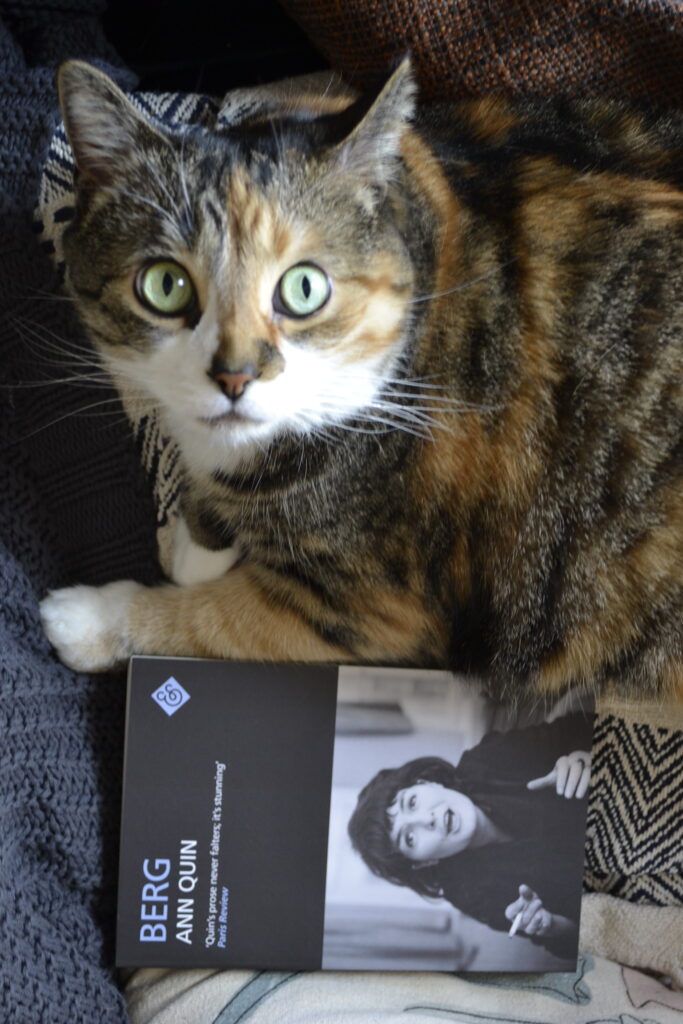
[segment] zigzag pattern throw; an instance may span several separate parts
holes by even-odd
[[[608,893],[630,901],[665,906],[683,904],[683,733],[677,730],[630,723],[611,714],[597,719],[595,730],[593,770],[588,815],[584,886],[586,890]]]

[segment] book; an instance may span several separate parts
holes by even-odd
[[[254,663],[134,656],[129,667],[120,851],[116,963],[128,967],[517,971],[573,970],[576,964],[592,717],[591,704],[571,693],[553,706],[499,707],[478,687],[447,672],[419,669]]]

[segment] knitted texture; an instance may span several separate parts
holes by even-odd
[[[0,842],[0,1020],[9,1024],[115,1024],[127,1018],[112,972],[120,775],[125,682],[121,676],[93,679],[79,676],[57,663],[41,631],[37,604],[48,588],[80,579],[98,582],[124,575],[151,580],[156,576],[153,518],[146,482],[122,416],[78,412],[111,396],[101,388],[70,387],[58,382],[72,371],[73,346],[83,344],[69,303],[57,297],[55,269],[40,247],[32,226],[42,164],[57,117],[54,66],[66,56],[113,61],[94,14],[104,5],[61,1],[57,4],[0,4],[0,397]],[[113,67],[120,80],[132,82]]]
[[[411,50],[425,97],[480,95],[494,90],[514,93],[637,96],[658,101],[683,101],[683,9],[679,0],[563,0],[560,4],[541,0],[389,0],[282,0],[283,6],[295,18],[330,64],[358,86],[372,84],[378,75]]]

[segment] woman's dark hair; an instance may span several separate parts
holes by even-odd
[[[387,810],[400,790],[413,786],[420,780],[437,783],[455,789],[461,788],[461,780],[455,767],[449,762],[437,757],[423,757],[412,760],[397,768],[381,770],[370,780],[359,794],[356,807],[348,823],[348,832],[353,846],[374,874],[395,884],[409,887],[422,895],[437,896],[440,888],[433,872],[428,868],[422,868],[396,850],[391,839],[391,823]]]

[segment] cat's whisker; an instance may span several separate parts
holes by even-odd
[[[410,408],[426,410],[436,413],[450,412],[463,413],[480,413],[484,414],[499,411],[503,406],[468,402],[448,394],[438,394],[439,391],[453,391],[445,385],[429,384],[419,378],[412,379],[404,378],[391,378],[383,376],[380,380],[381,384],[380,390],[373,400],[373,405],[381,401],[388,410],[401,405],[394,399],[405,399],[411,403]],[[337,383],[351,386],[355,383],[364,381],[365,377],[360,374],[344,370],[337,376]],[[398,390],[399,387],[415,388],[414,392]],[[427,390],[429,394],[421,395],[421,390]],[[434,404],[425,405],[425,400]]]
[[[336,435],[319,423],[318,418],[311,413],[303,411],[299,418],[307,427],[310,435],[317,437],[329,444],[337,445],[340,440]]]
[[[351,421],[343,415],[346,410],[342,408],[335,408],[331,401],[325,404],[325,412],[335,417],[334,428],[348,432],[369,434],[381,432],[388,433],[395,429],[428,439],[432,436],[427,427],[439,425],[437,420],[432,422],[418,416],[401,415],[398,407],[390,410],[394,415],[379,415],[386,410],[381,409],[376,411],[370,406],[364,407]],[[377,431],[377,425],[386,427],[386,431]],[[367,428],[358,424],[363,422],[368,423]]]
[[[451,424],[434,418],[428,414],[422,415],[402,410],[389,412],[384,410],[373,410],[365,416],[369,421],[386,423],[398,430],[404,430],[412,426],[425,428],[431,434],[432,428],[448,431],[452,429]],[[382,412],[386,413],[381,416]]]
[[[455,398],[451,399],[438,396],[425,396],[430,402],[443,404],[437,405],[426,405],[419,402],[413,407],[439,414],[451,413],[458,414],[478,414],[485,415],[501,411],[503,404],[482,404],[463,401]],[[388,397],[393,399],[393,395],[389,393]],[[413,396],[407,395],[409,399]]]
[[[382,376],[381,380],[384,385],[398,385],[406,387],[412,387],[416,389],[427,389],[434,390],[449,391],[450,387],[447,383],[441,384],[433,384],[427,383],[428,380],[435,379],[436,375],[430,378],[403,378],[401,377],[393,378],[386,376]]]
[[[442,413],[447,410],[442,408],[422,405],[414,402],[409,405],[397,401],[384,399],[379,395],[368,403],[367,407],[387,412],[396,412],[397,414],[414,415],[429,413]]]
[[[110,380],[94,378],[90,378],[86,376],[70,376],[60,378],[56,377],[38,381],[23,381],[11,384],[0,384],[0,388],[4,390],[13,390],[36,389],[61,385],[79,386],[87,388],[100,388],[112,390],[112,384]]]
[[[72,367],[76,369],[81,367],[90,375],[111,383],[111,379],[94,352],[86,346],[80,346],[76,343],[62,338],[42,325],[36,325],[29,321],[14,318],[13,322],[18,333],[29,348],[37,352],[45,365],[64,368]],[[48,358],[44,353],[51,353],[59,358]],[[50,339],[56,338],[56,342]]]
[[[501,270],[516,261],[514,257],[485,272],[455,286],[449,289],[427,295],[414,297],[408,300],[409,305],[419,304],[460,292],[465,290],[487,279],[499,274]]]
[[[447,420],[436,418],[430,410],[421,410],[407,409],[398,407],[392,408],[384,406],[376,406],[372,405],[366,408],[369,410],[368,418],[372,418],[381,414],[387,422],[396,424],[397,429],[402,429],[405,424],[415,424],[449,430],[453,427]]]
[[[473,403],[466,403],[454,398],[449,397],[445,395],[431,394],[423,396],[435,405],[434,411],[438,410],[442,411],[449,409],[463,411],[487,411],[487,408]],[[391,390],[387,389],[384,394],[388,400],[405,399],[416,403],[418,407],[425,407],[420,404],[420,394]]]
[[[95,351],[87,341],[78,339],[78,337],[66,337],[59,334],[46,324],[35,320],[27,316],[21,315],[15,315],[12,320],[16,325],[31,328],[34,333],[43,337],[51,337],[62,346],[72,348],[84,352],[90,352],[93,358],[97,358]]]
[[[358,415],[370,423],[384,425],[391,429],[412,432],[419,431],[423,437],[431,437],[431,430],[448,431],[454,429],[450,417],[455,416],[490,413],[500,407],[481,405],[435,395],[425,396],[426,402],[419,401],[419,395],[395,392],[388,390],[379,394],[365,405]],[[345,416],[346,408],[334,394],[325,397],[324,412],[334,418],[344,430],[347,421]],[[404,404],[396,399],[407,398],[411,404]]]
[[[13,322],[18,325],[24,325],[33,329],[36,333],[40,332],[53,338],[62,345],[77,348],[82,351],[90,352],[97,359],[97,354],[91,345],[87,341],[69,337],[67,338],[51,329],[47,324],[41,322],[35,321],[28,317],[21,315],[14,315]]]
[[[442,379],[442,374],[437,373],[418,376],[401,375],[400,371],[398,376],[391,376],[387,374],[378,374],[378,379],[382,386],[395,385],[420,389],[441,390],[450,394],[452,390],[452,384],[445,380],[441,383],[435,383]],[[356,382],[366,380],[366,374],[359,372],[350,367],[345,367],[339,371],[338,376],[352,384]],[[394,372],[400,369],[405,357],[399,357],[394,368]]]
[[[24,318],[14,317],[12,322],[28,345],[35,341],[46,351],[52,352],[62,356],[67,356],[73,361],[77,361],[91,368],[99,365],[99,360],[94,350],[85,344],[81,345],[73,339],[66,339],[52,331],[44,325],[33,322]]]
[[[65,294],[60,294],[41,289],[33,288],[27,290],[26,295],[32,301],[38,300],[41,301],[48,301],[75,304],[75,300],[72,296]]]
[[[29,349],[34,349],[45,367],[57,367],[63,372],[58,376],[32,380],[26,380],[1,385],[3,391],[48,388],[62,384],[73,387],[80,387],[90,391],[100,389],[114,396],[106,401],[120,401],[114,382],[109,372],[100,362],[95,352],[86,346],[81,346],[75,342],[67,341],[45,327],[20,318],[14,318],[15,328]],[[126,389],[126,396],[131,402],[148,400],[148,394],[142,386],[129,382]],[[59,345],[46,337],[45,333],[59,340]],[[53,353],[60,358],[51,358],[45,353]],[[80,356],[79,349],[86,354]]]
[[[11,445],[22,443],[32,438],[64,421],[77,416],[83,416],[91,410],[101,408],[108,404],[115,404],[117,408],[108,412],[104,411],[99,414],[102,419],[107,419],[112,426],[121,422],[127,422],[127,417],[121,409],[120,396],[116,395],[108,399],[89,404],[85,406],[71,410],[51,420],[32,431],[19,437],[12,441]],[[97,413],[91,413],[88,418],[92,418]]]
[[[51,358],[40,352],[41,363],[47,368],[58,369],[62,371],[73,371],[69,376],[63,379],[74,381],[79,380],[100,383],[104,386],[113,387],[114,385],[110,376],[105,370],[99,370],[97,364],[89,363],[76,357],[56,358]]]
[[[35,340],[47,351],[55,352],[61,356],[68,355],[73,361],[77,360],[83,364],[92,367],[101,366],[101,358],[95,349],[85,340],[80,340],[78,336],[72,336],[66,337],[49,328],[46,324],[35,321],[26,317],[14,316],[13,322],[17,329],[24,332],[22,336],[26,341]]]
[[[416,398],[422,390],[433,392],[429,397],[437,400],[440,396],[434,392],[449,392],[453,389],[447,385],[429,384],[417,378],[413,380],[399,377],[393,378],[382,375],[377,378],[382,388],[386,388],[388,393],[394,394],[393,387],[415,388],[415,392],[406,396]],[[361,383],[367,379],[366,375],[345,369],[339,372],[337,379],[343,381],[351,386],[357,383]]]
[[[375,434],[381,433],[388,434],[398,430],[422,440],[432,440],[432,434],[430,430],[426,428],[420,430],[418,426],[411,426],[407,424],[400,424],[393,421],[377,417],[368,417],[366,421],[374,426],[365,428],[355,427],[344,423],[340,424],[341,429],[356,433]],[[377,430],[373,428],[377,423],[387,428],[383,430]]]
[[[314,427],[311,432],[314,437],[318,438],[328,444],[334,446],[339,446],[342,442],[341,438],[330,433],[319,427]]]
[[[383,374],[377,377],[381,388],[386,388],[388,392],[393,386],[414,388],[418,391],[426,390],[431,391],[443,391],[450,395],[453,390],[453,385],[447,382],[441,384],[429,383],[440,378],[441,374],[430,374],[424,377],[391,377]],[[338,379],[351,384],[360,383],[367,381],[367,375],[355,372],[351,369],[344,369],[338,373]]]

